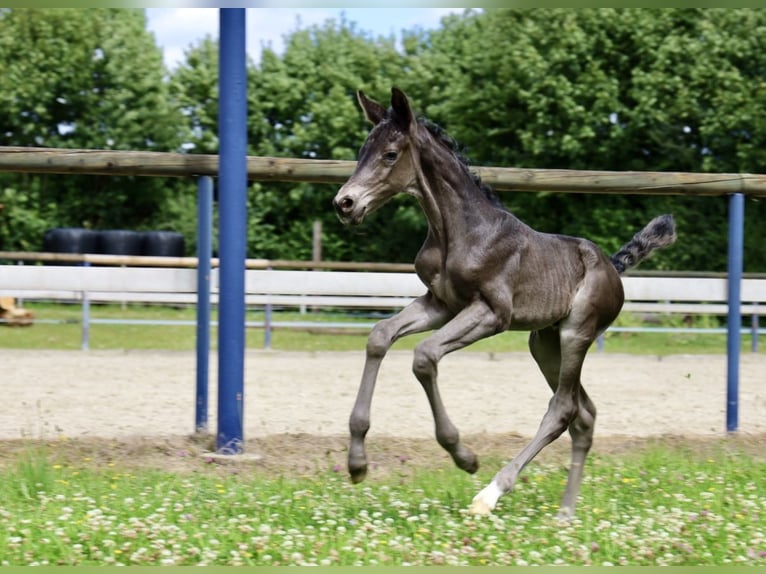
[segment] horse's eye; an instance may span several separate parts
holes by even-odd
[[[383,158],[385,161],[393,163],[397,159],[398,155],[397,152],[391,151],[390,151],[383,154]]]

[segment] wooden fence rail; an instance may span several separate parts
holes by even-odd
[[[739,193],[752,197],[766,197],[766,175],[754,174],[707,174],[676,172],[626,172],[477,167],[473,168],[484,181],[499,191],[544,191],[564,193],[575,193],[718,196]],[[0,147],[0,171],[41,173],[182,177],[218,174],[218,155],[111,150],[94,150],[12,147]],[[247,178],[258,181],[275,181],[341,184],[347,180],[356,165],[354,161],[324,160],[251,156],[247,158]]]
[[[5,261],[16,263],[26,261],[56,263],[60,264],[87,263],[92,265],[111,266],[181,267],[192,268],[198,267],[198,257],[175,257],[64,253],[0,251],[0,262]],[[344,270],[402,272],[414,271],[414,265],[405,263],[360,262],[280,260],[250,258],[245,261],[246,269],[289,269]],[[218,258],[211,258],[211,267],[215,268],[219,267],[220,262]]]

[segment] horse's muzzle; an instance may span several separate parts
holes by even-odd
[[[364,212],[362,209],[361,218],[359,215],[355,215],[356,207],[355,201],[350,196],[346,195],[344,196],[334,198],[333,203],[336,212],[341,222],[345,224],[356,225],[361,222]]]

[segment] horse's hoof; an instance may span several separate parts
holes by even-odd
[[[472,503],[469,509],[469,513],[476,515],[489,515],[495,507],[498,499],[503,493],[494,480],[483,489],[473,498]]]
[[[469,509],[469,513],[475,515],[490,515],[492,510],[492,509],[487,503],[480,499],[474,499]]]
[[[359,468],[349,468],[349,473],[352,483],[356,484],[360,483],[365,480],[367,473],[367,465]]]
[[[466,449],[461,455],[455,457],[455,463],[460,469],[471,474],[473,474],[477,472],[479,468],[479,459],[474,453]]]
[[[571,522],[574,517],[574,513],[573,509],[569,508],[561,507],[555,518],[560,522]]]
[[[479,468],[479,462],[478,458],[474,455],[471,460],[468,461],[461,465],[460,466],[461,469],[471,474],[473,474],[477,472]]]

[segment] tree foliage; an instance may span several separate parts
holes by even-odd
[[[148,31],[143,11],[106,9],[72,10],[41,10],[19,9],[0,11],[0,141],[0,145],[102,149],[177,150],[181,140],[181,117],[171,105],[168,95],[161,55]],[[159,179],[138,179],[126,177],[0,174],[0,246],[25,249],[40,249],[43,229],[51,226],[118,227],[149,227],[171,191],[165,182]]]
[[[766,132],[758,129],[766,118],[764,103],[766,53],[763,49],[766,13],[750,10],[589,9],[583,10],[497,10],[446,19],[442,28],[423,40],[409,42],[408,49],[429,86],[428,113],[461,141],[476,161],[495,165],[537,168],[714,172],[763,172]],[[607,249],[616,249],[627,233],[661,211],[673,211],[678,219],[681,239],[675,248],[658,254],[649,264],[675,268],[725,269],[726,247],[726,203],[722,200],[689,197],[593,196],[518,194],[504,197],[514,211],[538,228],[590,237]],[[759,253],[749,252],[748,267],[763,269],[766,262]],[[763,204],[750,203],[751,218],[763,218]],[[753,226],[748,231],[752,243],[765,237]]]
[[[417,109],[454,136],[475,165],[541,168],[760,173],[766,163],[766,12],[746,9],[493,9],[448,16],[436,31],[408,30],[400,38],[371,36],[344,19],[290,32],[282,54],[266,49],[260,62],[249,62],[248,136],[251,155],[353,160],[369,129],[356,103],[355,92],[359,88],[385,101],[393,84],[407,90]],[[192,153],[218,152],[218,44],[208,37],[188,49],[183,63],[170,74],[163,68],[160,54],[139,10],[2,10],[0,16],[0,145],[178,150]],[[193,250],[196,212],[193,181],[174,179],[0,175],[0,248],[37,249],[44,228],[59,225],[173,228],[184,233]],[[355,231],[341,228],[330,207],[334,185],[271,183],[252,183],[249,198],[248,254],[253,257],[309,259],[313,220],[323,221],[325,259],[411,262],[425,234],[425,222],[412,198],[397,198]],[[721,198],[621,196],[507,193],[501,197],[513,212],[538,229],[589,237],[611,252],[654,215],[671,210],[679,223],[679,244],[647,261],[646,268],[723,270],[726,262],[727,199]],[[766,271],[764,202],[750,201],[747,206],[746,269]]]
[[[361,88],[376,94],[389,89],[404,78],[405,58],[396,50],[394,38],[375,38],[357,30],[351,22],[329,20],[324,25],[296,31],[288,39],[282,56],[266,49],[259,67],[252,70],[250,84],[251,104],[249,126],[251,151],[258,155],[331,159],[354,159],[369,129],[358,108],[354,92]],[[345,260],[396,260],[401,257],[400,238],[409,239],[413,255],[421,240],[425,225],[419,218],[414,225],[407,207],[398,209],[402,202],[394,202],[359,236],[353,236],[339,224],[330,204],[336,188],[327,185],[261,183],[253,186],[250,209],[252,219],[250,249],[264,257],[281,257],[287,249],[296,258],[309,259],[311,255],[312,222],[319,219],[323,224],[323,249],[327,258]]]

